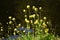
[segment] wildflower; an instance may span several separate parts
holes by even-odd
[[[13,31],[13,35],[16,35],[15,31],[14,33]]]
[[[9,16],[9,20],[10,19],[13,17]]]
[[[32,9],[35,9],[35,6],[33,6]]]
[[[35,20],[34,24],[38,24],[38,20],[39,19]]]
[[[35,18],[35,14],[31,15],[29,15],[29,18]]]
[[[33,14],[33,18],[35,18],[35,14]]]
[[[13,21],[15,21],[15,18],[12,18]]]
[[[39,7],[39,10],[43,9],[41,8],[43,7]]]
[[[25,8],[23,11],[24,12],[26,12]]]
[[[21,26],[21,24],[18,24],[18,26]]]
[[[33,20],[29,20],[31,21],[32,24],[33,22]]]
[[[9,22],[5,23],[8,24],[8,23]]]
[[[19,33],[19,31],[16,32]]]
[[[30,5],[27,5],[28,10],[30,7]]]
[[[40,22],[43,22],[43,19],[40,19]]]
[[[45,30],[45,33],[48,33],[49,29],[47,27]]]
[[[2,26],[1,28],[3,28]]]
[[[22,31],[25,32],[25,30]]]
[[[12,21],[9,21],[9,24],[12,24]]]
[[[27,26],[27,29],[30,29],[30,26]]]
[[[3,29],[0,30],[3,31]]]
[[[38,11],[38,8],[33,9],[36,11]]]
[[[46,23],[49,24],[49,22]]]
[[[45,20],[48,18],[44,17],[42,18]]]
[[[17,31],[17,28],[15,28],[14,31]]]
[[[28,21],[26,17],[25,20],[28,24],[29,23],[29,19]]]
[[[44,26],[41,27],[45,28],[47,26],[45,22],[44,21],[42,25]]]
[[[24,16],[27,17],[27,15]]]
[[[33,15],[29,15],[29,18],[33,18]]]

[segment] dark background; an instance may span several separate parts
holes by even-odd
[[[25,15],[20,11],[23,10],[26,6],[28,4],[32,5],[30,6],[35,5],[37,7],[42,6],[44,10],[45,11],[41,14],[44,16],[46,16],[52,20],[53,29],[54,27],[55,29],[55,33],[60,35],[60,0],[0,0],[0,22],[4,23],[2,24],[5,25],[5,23],[6,23],[8,19],[7,20],[8,16],[12,16],[17,18],[22,24],[24,23],[23,19],[24,19],[23,15]]]

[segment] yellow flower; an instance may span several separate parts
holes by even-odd
[[[23,11],[24,12],[26,12],[25,8]]]
[[[21,26],[21,24],[18,24],[18,26]]]
[[[27,17],[27,15],[24,16]]]
[[[44,17],[42,18],[45,20],[48,18]]]
[[[46,23],[49,24],[49,22]]]
[[[48,33],[49,29],[47,27],[45,30],[45,33]]]
[[[43,22],[43,19],[40,19],[40,22]]]
[[[14,35],[16,35],[15,31],[13,34]]]
[[[45,22],[43,22],[43,26],[47,26]]]
[[[15,28],[14,31],[17,31],[17,28]]]
[[[35,14],[31,15],[29,15],[29,18],[35,18]]]
[[[29,18],[33,18],[33,15],[29,15]]]
[[[9,20],[10,19],[13,17],[9,16]]]
[[[12,21],[9,21],[9,24],[12,24]]]
[[[38,24],[39,23],[38,20],[39,19],[35,20],[34,24]]]
[[[30,26],[27,26],[27,29],[30,29]]]
[[[16,32],[19,33],[19,31]]]
[[[33,6],[32,9],[35,9],[35,6]]]
[[[29,23],[29,20],[25,21],[28,23]]]
[[[38,11],[38,8],[33,9],[36,11]]]
[[[29,19],[28,21],[26,17],[25,19],[25,22],[29,23]]]
[[[30,5],[27,5],[28,10],[30,7]]]
[[[43,7],[39,7],[39,10],[43,9],[41,8]]]
[[[25,32],[25,30],[22,31]]]
[[[46,26],[45,22],[43,22],[42,26],[44,29],[47,25]]]
[[[35,18],[35,14],[33,14],[33,18]]]
[[[33,22],[33,20],[29,20],[31,21],[32,24]]]
[[[15,21],[15,18],[12,18],[13,21]]]
[[[3,31],[3,29],[0,30]]]

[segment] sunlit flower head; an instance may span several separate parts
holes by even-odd
[[[24,12],[26,12],[25,8],[23,11]]]
[[[25,21],[28,23],[29,23],[29,20]]]
[[[2,26],[1,28],[3,28]]]
[[[27,15],[24,16],[27,17]]]
[[[26,32],[26,30],[23,30],[23,32]]]
[[[35,9],[35,6],[32,6],[32,9]]]
[[[30,5],[27,5],[28,10],[30,7]]]
[[[40,19],[40,22],[43,22],[43,19]]]
[[[9,21],[9,24],[12,24],[12,21]]]
[[[33,9],[36,11],[38,11],[38,8]]]
[[[25,18],[25,21],[27,21],[27,18]]]
[[[25,22],[29,23],[29,19],[28,21],[26,17],[25,19]]]
[[[29,18],[35,18],[35,14],[31,15],[29,15]]]
[[[3,29],[0,30],[3,31]]]
[[[15,31],[14,33],[13,31],[13,35],[16,35]]]
[[[17,31],[17,28],[15,28],[14,31]]]
[[[38,24],[39,23],[38,20],[39,19],[35,20],[34,24]]]
[[[35,18],[35,14],[33,14],[33,18]]]
[[[27,29],[30,29],[30,26],[28,26]]]
[[[29,18],[33,18],[33,15],[29,15]]]
[[[49,24],[49,22],[46,23]]]
[[[19,31],[16,32],[19,33]]]
[[[29,20],[31,21],[32,24],[33,22],[33,20]]]
[[[18,26],[21,26],[21,24],[18,24]]]
[[[48,17],[43,17],[44,20],[48,19],[46,18]]]
[[[43,7],[39,7],[39,10],[43,9],[41,8]]]
[[[15,18],[12,18],[13,21],[15,21]]]
[[[8,22],[5,24],[10,24]]]
[[[47,27],[45,30],[45,33],[48,33],[49,29]]]
[[[9,19],[13,18],[11,17],[13,16],[9,16]]]
[[[43,24],[43,26],[47,26],[45,22],[43,22],[42,26]]]

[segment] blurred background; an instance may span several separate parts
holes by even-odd
[[[39,6],[43,7],[43,9],[42,16],[46,16],[50,19],[52,20],[52,26],[55,30],[55,33],[59,35],[60,35],[60,0],[0,0],[0,23],[1,21],[4,26],[4,28],[8,28],[7,27],[5,23],[9,20],[8,19],[7,20],[8,16],[12,16],[17,18],[17,22],[18,24],[19,20],[24,27],[24,23],[25,23],[23,19],[25,18],[23,16],[25,15],[20,11],[22,10],[27,6],[25,5],[29,5],[28,4],[32,6],[35,5],[33,6],[39,7]],[[6,30],[5,34],[7,32]]]

